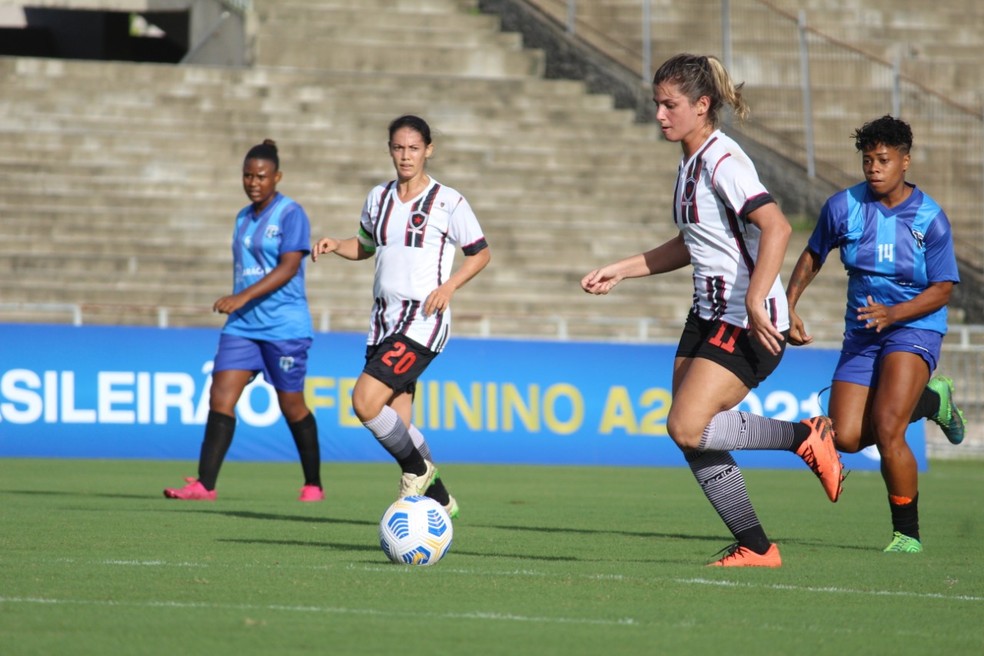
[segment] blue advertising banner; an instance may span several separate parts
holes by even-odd
[[[673,346],[455,338],[427,371],[416,392],[414,423],[424,432],[438,462],[607,465],[684,465],[683,458],[666,433]],[[208,389],[219,330],[27,325],[0,325],[0,456],[112,458],[197,459],[208,408]],[[383,461],[389,458],[351,411],[350,393],[363,365],[365,342],[362,334],[318,333],[311,351],[305,394],[318,422],[324,461]],[[776,373],[741,403],[739,408],[774,418],[796,421],[822,412],[819,394],[828,384],[838,353],[818,348],[790,348]],[[260,376],[247,389],[237,408],[237,431],[228,459],[263,461],[294,461],[297,456],[273,390]],[[735,454],[742,466],[801,467],[799,459],[788,453],[741,451]],[[923,423],[912,424],[907,437],[922,470],[926,468]],[[844,457],[849,469],[878,469],[877,454],[872,451]]]

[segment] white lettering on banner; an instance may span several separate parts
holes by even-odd
[[[101,372],[98,376],[98,413],[99,423],[109,423],[130,424],[134,423],[135,413],[131,410],[114,409],[114,404],[118,404],[132,406],[134,402],[134,391],[130,389],[115,389],[116,385],[123,386],[127,385],[132,387],[135,379],[134,372]]]
[[[200,383],[190,374],[183,372],[160,372],[100,371],[95,374],[95,380],[78,379],[76,371],[50,371],[38,372],[27,369],[12,369],[0,372],[0,422],[19,424],[38,423],[144,425],[152,423],[162,425],[176,419],[184,425],[204,425],[207,419],[213,362],[209,361],[203,365],[204,383]],[[276,390],[258,375],[246,388],[237,406],[237,413],[245,424],[259,427],[272,426],[281,416]],[[81,392],[91,389],[95,399],[84,404],[80,399],[92,397]]]
[[[22,369],[7,371],[0,381],[0,395],[9,402],[0,404],[0,416],[7,421],[18,424],[27,424],[34,423],[40,418],[44,406],[40,396],[33,390],[41,389],[41,378],[33,371]]]
[[[823,414],[818,393],[814,393],[801,402],[796,395],[788,391],[773,391],[767,395],[764,404],[755,392],[750,392],[735,409],[744,410],[750,413],[787,421],[796,421],[801,414],[811,417]]]
[[[194,403],[195,383],[191,376],[185,373],[170,372],[172,373],[159,373],[154,376],[154,405],[153,420],[155,424],[166,424],[168,420],[168,408],[178,408],[181,423],[190,424],[194,422],[195,407]]]
[[[63,371],[61,374],[61,414],[63,423],[96,423],[96,413],[94,409],[77,409],[75,403],[75,376],[73,371]]]

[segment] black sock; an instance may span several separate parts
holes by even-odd
[[[810,426],[801,422],[797,422],[794,426],[793,430],[794,434],[793,444],[790,450],[795,453],[799,448],[808,438],[812,430]]]
[[[221,465],[233,439],[236,422],[235,417],[222,414],[211,410],[208,415],[203,442],[201,447],[198,474],[198,481],[208,490],[214,490]]]
[[[917,421],[924,418],[932,418],[939,412],[940,404],[940,397],[936,392],[927,387],[923,391],[910,417],[910,423]]]
[[[306,417],[296,422],[288,424],[298,451],[306,485],[312,485],[321,487],[320,470],[320,454],[317,425],[313,413],[309,413]]]
[[[918,492],[915,497],[908,503],[904,504],[896,504],[890,497],[889,502],[893,526],[893,530],[917,540],[920,540],[918,516]]]
[[[433,482],[427,490],[425,496],[432,498],[442,505],[447,505],[450,501],[450,495],[440,477],[436,477]]]
[[[411,473],[419,476],[424,474],[427,470],[425,460],[416,447],[412,447],[410,451],[406,456],[398,457],[397,461],[404,473]]]
[[[769,550],[771,543],[760,524],[738,532],[735,536],[740,545],[752,550],[758,554],[763,555]]]

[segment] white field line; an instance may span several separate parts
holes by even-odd
[[[984,602],[984,595],[952,594],[912,591],[864,589],[835,586],[804,586],[707,579],[699,577],[689,578],[633,577],[619,574],[583,574],[576,577],[588,580],[608,581],[667,582],[685,585],[726,587],[796,592],[839,594],[878,597],[896,597],[916,599],[969,602],[976,603]],[[557,574],[529,569],[504,570],[500,571],[465,568],[453,568],[437,565],[441,572],[467,576],[547,578],[557,577],[570,578],[570,573]],[[171,562],[160,560],[103,560],[96,563],[108,566],[206,568],[217,566],[212,564],[185,562]],[[346,565],[344,569],[377,572],[389,574],[415,574],[422,568],[403,567],[386,563],[381,565]],[[305,567],[317,570],[334,569],[332,565]],[[58,562],[75,563],[78,559],[58,559]],[[277,569],[283,568],[282,562]]]
[[[0,597],[0,604],[74,605],[81,606],[148,608],[228,610],[257,612],[270,611],[322,614],[374,616],[389,618],[400,616],[424,619],[453,620],[470,620],[524,622],[544,624],[563,624],[621,626],[637,625],[636,619],[628,618],[612,619],[531,616],[480,611],[439,613],[385,610],[331,606],[263,604],[233,604],[198,602],[158,601],[128,601],[61,599],[37,597]]]

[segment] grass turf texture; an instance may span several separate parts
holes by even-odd
[[[217,503],[164,500],[160,491],[195,470],[189,462],[0,459],[0,651],[7,656],[30,654],[378,654],[408,652],[432,654],[611,654],[712,653],[807,654],[984,654],[983,462],[934,462],[921,479],[923,554],[883,554],[892,534],[883,484],[877,473],[853,472],[838,505],[830,504],[808,470],[746,470],[748,486],[770,537],[780,543],[785,566],[778,570],[703,568],[730,539],[686,469],[442,465],[442,475],[462,506],[451,553],[433,568],[390,565],[377,545],[377,522],[396,492],[398,471],[390,464],[324,464],[328,501],[310,504],[297,503],[298,465],[227,462],[221,475]]]

